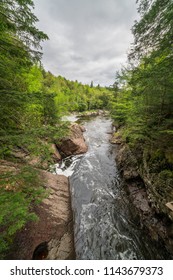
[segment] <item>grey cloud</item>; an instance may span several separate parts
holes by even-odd
[[[122,65],[126,60],[126,53],[133,39],[130,30],[136,17],[136,13],[135,0],[48,0],[34,0],[35,6],[35,13],[39,20],[38,27],[46,32],[50,39],[48,42],[43,43],[43,64],[47,70],[49,70],[56,75],[61,75],[72,80],[78,80],[84,83],[90,83],[91,80],[102,85],[113,84],[115,73]]]

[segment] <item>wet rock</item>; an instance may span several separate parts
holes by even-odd
[[[85,142],[83,135],[84,128],[79,125],[75,123],[72,123],[70,127],[70,132],[68,136],[62,139],[60,143],[57,143],[58,150],[59,150],[62,155],[66,157],[67,156],[81,154],[87,152],[88,148]]]

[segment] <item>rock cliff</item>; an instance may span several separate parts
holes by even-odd
[[[117,150],[116,157],[116,161],[127,191],[129,195],[129,198],[135,208],[136,214],[140,219],[140,226],[145,228],[150,235],[152,239],[165,245],[165,246],[170,253],[173,254],[173,211],[166,206],[166,202],[168,202],[170,198],[170,193],[161,193],[157,192],[156,186],[159,186],[160,183],[157,174],[150,173],[150,168],[144,156],[138,155],[139,151],[132,151],[129,147],[121,138],[120,133],[115,133],[112,139],[111,138],[111,143],[116,144]],[[166,190],[166,185],[162,187]],[[140,157],[141,161],[138,161],[139,157]]]

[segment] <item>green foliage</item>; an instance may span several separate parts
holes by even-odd
[[[43,87],[43,75],[41,70],[39,66],[35,65],[34,65],[28,70],[30,71],[24,72],[23,76],[25,81],[26,87],[27,92],[30,93],[37,93],[41,91],[42,91]]]
[[[138,0],[139,4],[139,8],[138,10],[142,18],[137,22],[135,24],[132,29],[135,39],[133,47],[133,51],[131,53],[131,57],[139,59],[139,58],[150,55],[152,51],[160,50],[162,53],[169,49],[172,39],[173,32],[172,28],[173,24],[173,4],[172,0],[161,0],[163,1],[157,0]]]
[[[19,0],[9,0],[5,1],[1,1],[0,4],[0,62],[1,60],[0,69],[0,95],[2,90],[5,91],[12,90],[13,92],[20,89],[23,85],[21,74],[22,69],[30,66],[32,61],[40,60],[42,54],[37,50],[40,49],[40,42],[48,38],[47,35],[37,29],[35,26],[37,19],[32,12],[33,5],[33,1],[29,0],[17,1]]]
[[[173,180],[173,172],[169,170],[162,170],[164,171],[160,172],[159,176],[164,180],[166,180],[168,178],[172,178]]]
[[[109,89],[98,87],[90,87],[87,85],[83,85],[77,82],[67,80],[61,76],[55,77],[49,71],[48,73],[44,72],[43,86],[44,90],[48,93],[54,93],[55,97],[55,104],[57,111],[58,115],[63,115],[66,113],[76,111],[81,112],[87,110],[100,109],[107,108],[109,104],[109,101],[112,95],[111,91]]]
[[[129,68],[121,70],[123,71],[117,74],[115,83],[114,96],[110,104],[111,113],[117,127],[123,126],[123,137],[129,144],[135,153],[141,164],[143,156],[146,160],[151,173],[164,175],[160,172],[167,170],[167,174],[172,174],[173,166],[173,159],[172,155],[173,151],[173,94],[173,55],[172,46],[173,2],[170,0],[158,1],[160,0],[142,0],[137,2],[139,3],[140,20],[136,22],[132,30],[135,38],[129,58]],[[164,185],[162,180],[162,187]]]
[[[0,257],[3,258],[6,251],[12,242],[15,234],[18,230],[22,229],[25,224],[29,221],[33,221],[37,220],[37,216],[33,213],[31,205],[40,203],[43,198],[46,197],[46,193],[40,182],[39,176],[36,170],[29,166],[25,166],[19,170],[15,169],[16,171],[2,172],[0,176],[0,239]]]
[[[18,58],[22,55],[29,54],[31,58],[40,59],[40,52],[36,51],[40,46],[40,42],[48,38],[46,34],[36,28],[35,24],[38,20],[32,12],[34,5],[32,0],[3,0],[0,4],[0,22],[1,30],[0,28],[1,34],[0,40],[1,42],[2,49],[9,53],[8,54]]]

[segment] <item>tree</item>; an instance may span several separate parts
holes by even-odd
[[[26,71],[23,75],[25,81],[26,87],[26,91],[29,93],[34,93],[39,92],[43,90],[43,77],[42,70],[39,66],[35,65],[33,65],[27,72],[26,74]]]
[[[153,51],[160,51],[169,54],[171,49],[171,45],[173,42],[173,28],[172,30],[173,22],[173,4],[172,0],[136,0],[139,5],[138,11],[141,16],[140,20],[136,22],[132,29],[134,36],[134,42],[132,50],[129,58],[138,59],[148,56]],[[172,58],[172,53],[171,56]]]
[[[157,0],[140,0],[139,3],[139,12],[142,18],[137,22],[136,22],[132,30],[135,38],[134,44],[131,53],[129,57],[131,62],[133,61],[137,62],[137,67],[133,69],[132,81],[131,84],[135,92],[144,96],[145,115],[147,113],[148,124],[149,122],[151,125],[151,118],[154,119],[153,123],[159,127],[161,126],[162,122],[166,125],[166,118],[170,128],[170,118],[172,118],[173,94],[172,95],[173,81],[172,75],[173,59],[173,53],[172,49],[173,39],[173,4],[172,0],[165,0],[161,1]]]
[[[90,88],[93,88],[94,87],[93,82],[94,81],[91,81]]]
[[[6,91],[11,90],[20,90],[22,83],[20,77],[21,69],[28,67],[32,64],[30,63],[40,60],[41,56],[40,47],[40,42],[48,38],[46,34],[36,28],[35,24],[38,20],[31,10],[34,6],[33,1],[31,0],[1,0],[0,5],[0,58],[1,62],[0,71],[0,90]]]
[[[48,39],[47,35],[41,31],[38,30],[35,26],[35,24],[38,20],[31,10],[35,7],[32,0],[1,0],[0,7],[0,16],[1,36],[0,34],[1,49],[12,55],[17,56],[20,51],[24,54],[29,53],[30,58],[39,60],[41,57],[41,53],[36,50],[40,49],[40,42],[43,40]]]
[[[38,61],[41,57],[40,46],[41,41],[48,39],[47,35],[37,29],[35,26],[37,19],[33,13],[32,10],[34,6],[32,0],[1,0],[0,5],[0,62],[1,60],[0,69],[0,105],[1,109],[0,114],[0,146],[6,144],[8,139],[13,139],[15,135],[22,134],[26,134],[22,130],[23,124],[22,124],[24,112],[26,109],[26,104],[29,98],[26,94],[28,87],[24,77],[24,73],[30,72],[30,68],[34,62]],[[4,134],[6,138],[4,141]]]

